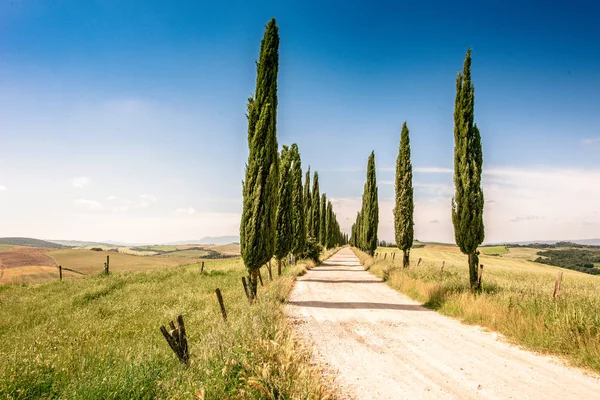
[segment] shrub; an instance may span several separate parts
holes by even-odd
[[[309,237],[311,238],[307,238],[304,251],[300,255],[300,259],[309,259],[318,264],[320,262],[319,257],[322,251],[323,251],[323,247],[317,242],[315,238]]]

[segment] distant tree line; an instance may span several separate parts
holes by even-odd
[[[594,275],[600,275],[600,268],[596,268],[594,264],[600,264],[600,251],[576,249],[565,249],[561,250],[551,250],[541,251],[536,254],[541,257],[539,257],[534,261],[539,263],[556,266]]]
[[[543,243],[521,244],[510,244],[510,247],[535,248],[538,249],[544,249],[567,248],[590,249],[600,249],[600,245],[589,245],[579,244],[571,242],[565,241],[560,241],[562,242],[552,243],[553,244]]]

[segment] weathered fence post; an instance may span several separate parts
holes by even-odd
[[[109,255],[106,256],[107,259],[106,263],[104,265],[105,270],[105,274],[109,275]]]
[[[556,300],[557,296],[558,297],[562,280],[563,274],[563,272],[559,270],[558,275],[555,283],[553,295],[553,300]]]
[[[175,328],[173,321],[170,321],[169,325],[172,329],[169,333],[164,326],[159,327],[162,333],[170,347],[174,352],[182,363],[183,363],[187,366],[189,362],[189,354],[187,341],[185,328],[183,319],[182,315],[177,316],[178,328]]]
[[[59,278],[61,282],[63,278],[62,267],[61,265],[58,266],[59,272]]]
[[[420,257],[418,260],[417,266],[419,266],[422,260]]]
[[[442,264],[440,272],[440,278],[443,278],[443,273],[445,265],[445,261],[443,261]]]
[[[395,260],[395,254],[397,253],[393,252],[392,255],[392,260]]]
[[[224,304],[223,298],[221,292],[219,288],[218,288],[215,290],[220,307],[224,321],[227,322],[227,316]]]
[[[203,272],[205,266],[205,262],[203,260],[201,263],[201,269],[200,273],[204,273]]]
[[[387,253],[388,252],[384,253],[384,261],[387,257]]]

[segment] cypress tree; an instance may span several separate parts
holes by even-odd
[[[326,194],[322,194],[320,203],[321,207],[320,214],[320,228],[321,226],[320,233],[317,239],[325,248],[327,244],[326,237],[327,232],[326,231],[327,227],[326,223],[327,215],[327,201]]]
[[[409,267],[410,248],[411,249],[414,237],[414,223],[413,218],[414,210],[411,157],[409,137],[409,131],[405,121],[402,126],[399,152],[396,163],[395,190],[395,206],[394,210],[395,238],[397,247],[403,251],[403,268]]]
[[[483,158],[480,133],[474,121],[474,88],[471,81],[471,48],[466,53],[462,74],[458,73],[456,84],[456,94],[454,116],[454,137],[455,141],[454,154],[454,174],[455,194],[452,200],[452,219],[454,227],[456,243],[464,254],[468,255],[470,285],[473,290],[479,290],[481,285],[478,281],[478,254],[477,247],[484,241],[484,229],[483,218],[484,198],[481,186],[481,178]]]
[[[310,228],[309,236],[314,237],[318,243],[319,242],[320,224],[320,202],[318,172],[315,171],[313,177],[312,200],[311,205],[312,209],[312,213],[311,220],[312,224]]]
[[[375,157],[373,151],[368,159],[367,172],[367,177],[363,197],[363,233],[362,231],[364,248],[363,250],[372,256],[377,248],[377,234],[379,218],[378,199],[378,191],[376,183]]]
[[[312,201],[310,189],[310,166],[309,166],[305,176],[304,195],[305,225],[306,223],[306,235],[309,236],[311,231],[312,225]]]
[[[326,228],[327,226],[326,232],[325,239],[325,244],[326,248],[330,249],[330,248],[334,247],[335,236],[334,227],[335,223],[333,222],[335,217],[333,213],[332,205],[331,201],[327,201],[326,222]]]
[[[297,257],[304,251],[305,247],[306,232],[305,215],[305,202],[303,201],[302,184],[302,168],[300,155],[297,144],[292,144],[291,148],[292,162],[292,213],[293,217],[292,242],[292,253]]]
[[[292,244],[292,233],[293,229],[292,220],[292,180],[291,171],[292,155],[287,145],[282,148],[279,167],[280,173],[278,196],[278,203],[276,215],[276,223],[275,250],[274,254],[277,261],[278,275],[281,275],[281,260],[288,255],[291,250]]]
[[[252,292],[256,294],[259,268],[267,262],[274,255],[278,180],[278,150],[276,131],[278,55],[279,39],[278,28],[274,18],[267,25],[261,44],[259,60],[257,64],[257,77],[255,95],[248,100],[248,137],[249,153],[243,185],[243,207],[240,228],[240,238],[241,252],[244,263],[249,272]]]

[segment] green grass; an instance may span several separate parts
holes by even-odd
[[[238,259],[207,261],[204,274],[199,273],[199,265],[176,268],[162,268],[147,272],[123,273],[35,285],[7,285],[0,288],[0,398],[14,399],[87,399],[158,398],[187,399],[195,397],[210,399],[312,399],[327,398],[328,392],[319,372],[310,363],[310,353],[296,341],[283,313],[283,303],[292,287],[294,276],[304,270],[303,266],[287,268],[284,276],[260,289],[257,304],[249,306],[242,289],[241,278],[246,272]],[[175,319],[181,313],[185,319],[191,359],[189,369],[180,364],[159,331],[159,326]],[[222,291],[229,319],[228,324],[222,321],[214,290],[218,287]]]
[[[11,250],[11,249],[16,246],[9,244],[0,244],[0,252],[3,251],[7,251]]]
[[[495,256],[500,256],[509,252],[509,251],[507,246],[485,246],[479,248],[480,252],[486,255]]]
[[[600,372],[600,277],[531,262],[536,256],[537,249],[512,248],[503,257],[480,255],[480,263],[484,264],[483,281],[483,293],[476,295],[469,291],[467,258],[455,247],[429,245],[424,248],[411,250],[411,267],[405,271],[400,268],[401,258],[391,261],[389,255],[386,260],[374,260],[361,252],[357,252],[362,261],[369,271],[382,278],[386,276],[389,285],[445,315],[458,318],[466,323],[480,325],[502,333],[510,340],[533,350],[561,356],[573,364]],[[552,295],[558,271],[562,271],[564,275],[558,301],[553,301]],[[440,273],[443,260],[445,264],[443,275]],[[423,259],[420,266],[416,266],[419,258]],[[385,247],[377,250],[385,253]]]

